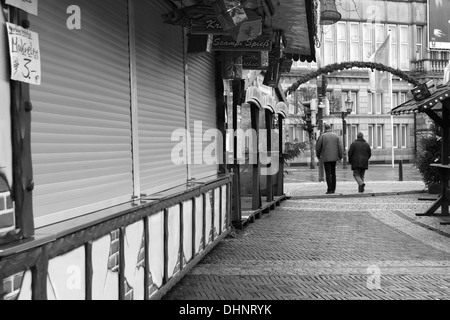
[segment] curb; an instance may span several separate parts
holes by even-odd
[[[318,199],[341,198],[364,198],[380,196],[388,196],[403,195],[414,194],[427,193],[426,191],[422,190],[415,190],[417,191],[411,190],[413,191],[406,191],[384,192],[367,193],[361,194],[344,194],[322,195],[318,195],[292,196],[288,196],[287,195],[286,200],[292,200],[313,199]]]

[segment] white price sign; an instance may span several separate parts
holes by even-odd
[[[41,85],[41,65],[39,43],[39,39],[38,34],[11,23],[6,23],[9,43],[9,49],[11,61],[11,79],[14,80],[37,85]]]

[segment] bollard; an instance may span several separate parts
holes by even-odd
[[[399,165],[399,181],[403,181],[403,162],[404,161],[400,160]]]

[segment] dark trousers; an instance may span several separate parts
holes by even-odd
[[[362,186],[364,184],[364,180],[366,169],[358,168],[353,170],[353,175],[355,179],[359,186]]]
[[[336,188],[336,163],[338,162],[324,162],[324,165],[326,180],[328,188],[327,192],[335,192]]]

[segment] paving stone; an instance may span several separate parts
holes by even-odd
[[[227,238],[218,245],[162,299],[167,300],[210,299],[244,300],[248,299],[271,300],[394,300],[412,299],[427,300],[450,300],[450,226],[438,226],[435,220],[417,218],[414,212],[426,210],[430,203],[417,200],[420,194],[408,194],[367,197],[348,197],[328,199],[297,199],[285,201],[278,208],[243,230],[236,230],[233,237]],[[380,290],[371,290],[367,285],[369,277],[374,276],[367,270],[371,265],[379,268]]]

